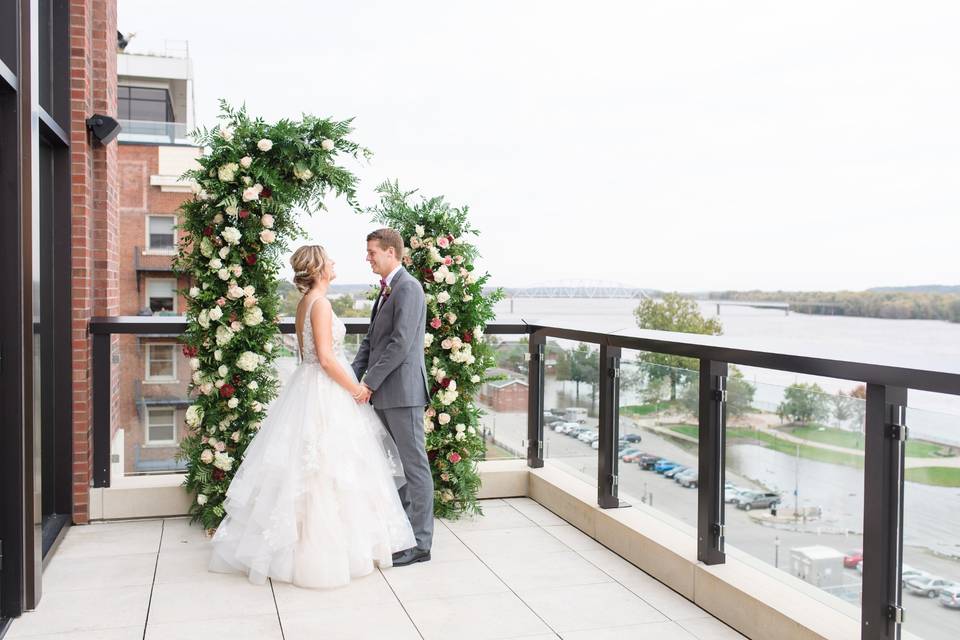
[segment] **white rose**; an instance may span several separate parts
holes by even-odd
[[[189,362],[191,369],[191,370],[197,371],[200,367],[200,363],[199,359],[195,358],[191,358]]]
[[[200,246],[200,251],[203,256],[209,258],[213,255],[214,249],[212,242],[210,241],[208,237],[204,237],[201,241]]]
[[[270,244],[274,242],[276,237],[274,232],[268,229],[266,229],[260,232],[260,240],[265,244]]]
[[[198,316],[197,320],[199,325],[204,329],[209,328],[209,318],[207,310],[202,310]]]
[[[219,213],[218,213],[214,216],[213,220],[214,224],[218,224],[218,225],[223,223],[224,219],[223,215]]]
[[[245,296],[252,296],[254,295],[256,291],[254,286],[252,285],[248,285],[243,288],[243,292]]]
[[[241,298],[244,296],[244,292],[242,288],[235,284],[231,284],[228,288],[227,293],[227,297],[232,300],[236,300]]]
[[[255,380],[254,380],[249,383],[248,383],[247,387],[251,390],[255,390],[254,391],[259,389],[259,385],[257,381]]]
[[[216,270],[220,269],[223,265],[221,258],[214,258],[209,261],[209,265],[212,270]]]
[[[241,232],[236,228],[231,226],[225,228],[221,233],[221,237],[230,245],[234,245],[238,244],[242,236]],[[221,257],[226,257],[222,255],[222,249],[221,252]]]
[[[263,315],[262,310],[258,307],[254,306],[245,311],[243,317],[243,322],[248,326],[257,326],[263,322]]]
[[[228,373],[229,369],[226,365],[220,365],[217,370],[218,375],[225,378]]]
[[[237,407],[239,403],[239,400],[235,397],[231,397],[228,401],[227,406],[232,409]]]
[[[332,151],[335,147],[335,142],[331,139],[323,139],[321,142],[321,148],[326,151]]]
[[[203,381],[203,373],[198,370],[193,373],[192,377],[192,381],[197,385],[201,384]]]
[[[234,204],[231,204],[225,207],[225,211],[231,218],[236,219],[238,212],[238,206]]]
[[[295,166],[293,170],[294,176],[298,179],[302,181],[307,181],[313,176],[312,171],[308,168],[302,168]]]
[[[410,240],[410,247],[415,250],[421,248],[422,244],[419,238],[413,236]]]
[[[226,281],[230,279],[231,273],[229,269],[225,268],[221,268],[218,272],[218,276],[221,280]]]
[[[214,466],[222,470],[227,471],[231,470],[233,465],[233,459],[227,452],[217,452],[214,456]]]
[[[455,430],[458,432],[462,432],[466,431],[466,427],[463,423],[459,423],[455,425]]]
[[[247,308],[253,307],[257,304],[258,300],[255,296],[251,296],[244,299],[244,306]]]
[[[222,350],[218,349],[214,351],[214,356],[215,360],[219,362],[220,361],[222,360]]]
[[[187,410],[185,414],[185,420],[188,425],[189,426],[194,428],[199,427],[203,420],[204,412],[200,406],[196,405],[191,405]]]
[[[234,265],[229,268],[235,277],[239,277],[242,273],[242,267],[239,265]]]
[[[201,506],[206,504],[208,500],[208,497],[204,494],[198,494],[196,498],[196,500],[197,504]]]
[[[275,222],[274,217],[270,214],[264,214],[261,218],[261,222],[262,226],[269,229],[273,227]]]
[[[262,406],[260,402],[256,401],[255,401],[251,403],[251,410],[256,413],[258,413],[262,411]]]
[[[230,325],[231,330],[235,332],[235,333],[240,331],[241,330],[243,325],[238,321],[233,321]]]
[[[233,332],[230,328],[221,325],[217,328],[215,336],[216,342],[218,346],[222,346],[228,344],[233,337]]]
[[[462,301],[467,302],[472,301],[473,297],[472,295],[468,294],[464,294],[462,297]]]
[[[479,383],[481,379],[479,375],[474,375],[472,376],[471,377],[471,382],[474,383]]]
[[[264,345],[264,350],[268,353],[272,353],[273,345],[270,341]]]
[[[214,306],[208,313],[210,320],[215,321],[220,320],[223,316],[223,310],[218,306]]]
[[[204,463],[209,464],[213,461],[214,457],[213,451],[210,449],[204,449],[200,456],[200,460]]]
[[[448,323],[452,325],[456,322],[457,318],[456,314],[455,314],[451,312],[446,314],[445,318],[447,319]]]
[[[273,144],[271,140],[265,138],[257,141],[257,146],[260,151],[267,152],[271,150],[273,146]]]
[[[240,166],[235,163],[228,163],[219,167],[217,172],[219,180],[222,182],[231,182],[235,180],[236,172]]]
[[[197,287],[191,287],[189,291],[189,296],[193,298],[195,298],[200,295],[200,289]]]
[[[425,333],[424,340],[424,347],[426,348],[431,346],[433,342],[434,338],[434,336],[433,335],[429,333]]]
[[[425,416],[424,421],[424,429],[425,433],[430,433],[434,431],[434,423],[430,418]]]
[[[243,176],[242,179],[243,184],[247,186],[250,186],[253,182],[252,178],[248,176]]]
[[[462,432],[457,432],[454,437],[455,437],[455,440],[460,441],[466,439],[466,434]]]
[[[256,189],[256,187],[248,187],[242,191],[242,197],[243,201],[247,202],[259,200],[259,196],[260,190]]]
[[[259,366],[259,357],[251,351],[246,351],[241,353],[236,362],[237,367],[245,371],[252,372]]]
[[[447,274],[447,275],[445,280],[447,285],[452,285],[456,283],[456,276],[452,273]]]
[[[445,413],[440,413],[438,417],[438,420],[441,425],[445,425],[449,423],[451,421],[451,417],[449,414]]]
[[[441,291],[436,297],[437,302],[440,304],[444,304],[448,302],[451,298],[450,294],[446,291]]]
[[[425,232],[425,228],[421,225],[416,225],[415,230],[417,236],[423,236]]]
[[[226,259],[230,252],[230,248],[227,246],[223,246],[218,253],[221,259]]]
[[[215,381],[214,386],[218,389],[222,388],[222,387],[225,383],[225,381],[223,380],[219,380]]]
[[[250,167],[252,163],[252,158],[248,156],[244,156],[244,157],[240,159],[239,163],[241,167],[245,168],[245,169]]]
[[[232,141],[234,137],[234,133],[231,127],[225,127],[220,129],[219,133],[222,139],[228,142]]]
[[[213,384],[208,382],[204,382],[199,387],[201,394],[209,395],[213,392],[214,388]]]
[[[450,338],[445,338],[441,343],[441,347],[446,350],[448,350],[452,348],[453,344]]]

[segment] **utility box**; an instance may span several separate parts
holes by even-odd
[[[791,572],[797,577],[821,589],[837,586],[843,584],[843,553],[829,547],[820,545],[804,547],[791,549]]]

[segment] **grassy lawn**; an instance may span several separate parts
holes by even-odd
[[[921,467],[915,468],[907,469],[905,475],[906,480],[935,486],[954,487],[960,487],[960,468],[942,467]]]
[[[486,460],[509,459],[516,459],[517,456],[497,445],[491,442],[487,442],[486,447],[485,458]]]
[[[833,428],[816,425],[805,425],[807,426],[789,427],[784,430],[796,437],[817,442],[859,450],[864,450],[863,435],[859,433]],[[908,440],[906,453],[907,457],[919,457],[923,458],[938,457],[951,454],[950,448],[924,441]]]

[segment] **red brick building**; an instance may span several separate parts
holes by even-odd
[[[482,386],[480,394],[480,402],[490,407],[495,412],[525,412],[528,408],[528,385],[526,381],[518,378],[516,373],[505,370],[497,369],[487,373],[492,376],[505,375],[506,379],[487,382]]]

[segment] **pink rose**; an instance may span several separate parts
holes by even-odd
[[[437,240],[437,245],[442,248],[446,248],[448,247],[450,243],[447,237],[439,237]]]
[[[454,259],[449,256],[448,256],[444,258],[443,264],[447,266],[451,266],[453,264],[453,260]]]
[[[442,322],[440,318],[439,317],[435,317],[430,321],[430,326],[434,329],[438,329],[442,326]]]
[[[455,464],[461,460],[461,456],[456,452],[452,452],[448,455],[448,459],[450,462]]]
[[[217,305],[222,307],[223,306],[227,303],[226,302],[225,298],[221,297],[217,299],[216,303]]]

